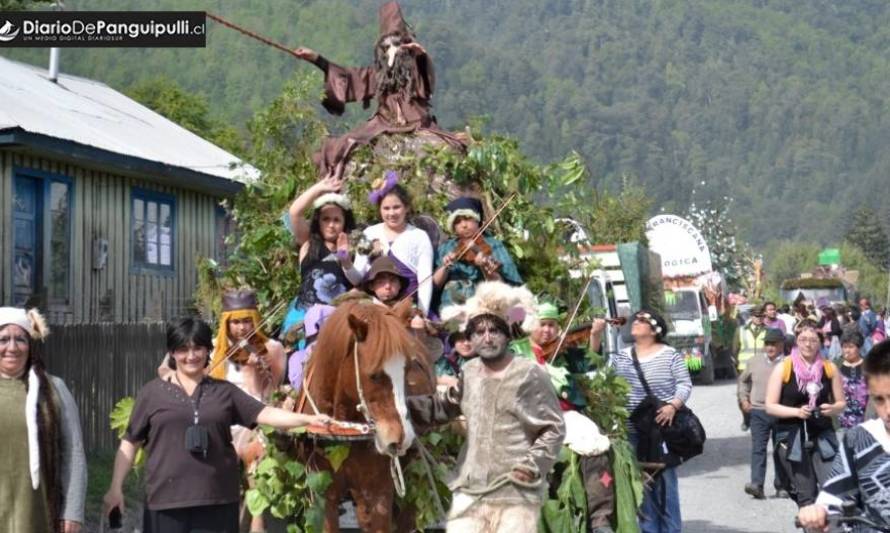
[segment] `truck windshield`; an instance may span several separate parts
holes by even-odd
[[[701,318],[697,293],[690,291],[665,291],[665,297],[666,311],[669,317],[675,320],[695,320]]]

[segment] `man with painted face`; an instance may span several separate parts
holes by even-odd
[[[508,323],[512,288],[503,283],[498,293],[469,312],[465,330],[478,357],[465,364],[457,385],[434,396],[417,396],[409,398],[409,409],[415,421],[422,424],[442,424],[462,414],[467,418],[467,438],[460,456],[457,475],[450,485],[454,495],[448,518],[448,532],[535,532],[547,488],[546,477],[556,460],[565,436],[565,426],[556,395],[545,370],[533,360],[515,356],[510,349],[511,329]]]
[[[379,37],[374,49],[374,65],[365,67],[342,67],[331,62],[310,48],[299,47],[293,52],[297,57],[315,65],[324,72],[325,94],[322,104],[333,115],[342,115],[348,102],[361,102],[366,109],[374,98],[379,103],[375,114],[368,120],[341,137],[328,138],[313,157],[321,175],[342,176],[343,166],[355,148],[368,144],[381,134],[423,132],[462,151],[466,144],[454,135],[439,128],[435,117],[431,112],[431,99],[435,86],[435,78],[432,61],[424,48],[415,40],[415,36],[404,19],[398,2],[386,2],[379,9]]]

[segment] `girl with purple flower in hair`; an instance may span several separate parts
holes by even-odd
[[[766,413],[777,418],[775,440],[781,465],[791,481],[790,493],[800,508],[814,503],[820,483],[824,482],[838,449],[838,443],[831,418],[837,416],[846,408],[842,379],[836,367],[831,361],[823,359],[820,353],[823,337],[817,323],[805,319],[796,329],[796,344],[789,357],[773,370],[767,385],[766,404]]]
[[[400,272],[409,281],[405,294],[415,293],[418,306],[425,316],[429,316],[433,285],[431,277],[434,257],[431,241],[426,232],[408,222],[412,209],[411,199],[406,189],[399,184],[399,175],[393,171],[388,171],[382,180],[376,181],[369,196],[369,201],[377,207],[381,219],[380,223],[367,227],[363,232],[366,239],[372,243],[374,250],[369,254],[356,254],[355,267],[363,276],[368,272],[372,260],[375,255],[388,255],[395,263]]]

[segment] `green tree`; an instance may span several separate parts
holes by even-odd
[[[888,277],[887,272],[878,267],[864,251],[849,242],[841,244],[841,256],[844,266],[849,270],[855,270],[859,273],[856,288],[858,295],[868,297],[874,302],[884,301],[887,295]],[[850,295],[851,300],[854,295]]]
[[[143,80],[133,85],[126,91],[127,95],[172,121],[228,151],[237,155],[243,154],[242,142],[238,130],[213,117],[207,99],[203,95],[191,93],[182,88],[179,84],[167,77],[157,77]]]
[[[845,241],[862,251],[872,264],[882,270],[890,270],[890,240],[876,211],[868,207],[862,207],[855,212],[847,228]],[[843,256],[845,261],[847,257]]]

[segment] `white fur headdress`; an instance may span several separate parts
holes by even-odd
[[[313,208],[318,209],[327,204],[334,204],[346,211],[351,211],[351,201],[344,195],[337,193],[330,192],[319,196],[313,203]]]
[[[40,458],[37,419],[38,402],[40,382],[33,368],[28,373],[28,388],[25,405],[25,417],[28,434],[29,460],[29,467],[33,490],[38,489],[40,480]],[[42,340],[50,333],[44,318],[37,309],[28,310],[11,307],[0,307],[0,328],[12,324],[20,327],[28,333],[33,339]]]
[[[44,339],[49,333],[49,329],[44,318],[36,308],[28,310],[12,307],[0,307],[0,327],[12,324],[16,325],[27,331],[30,336],[35,339],[40,340]]]
[[[537,326],[537,319],[535,315],[536,303],[534,295],[524,286],[515,287],[499,281],[491,281],[478,284],[474,296],[470,297],[464,305],[454,305],[443,308],[440,313],[442,320],[452,328],[463,330],[471,318],[485,314],[495,315],[503,319],[510,325],[519,323],[525,332],[532,332]]]

